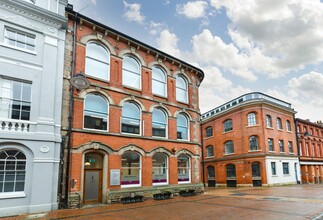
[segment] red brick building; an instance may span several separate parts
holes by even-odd
[[[323,183],[323,126],[322,122],[318,121],[317,123],[310,122],[309,120],[296,119],[297,131],[299,150],[301,171],[302,183]]]
[[[297,153],[296,137],[295,133],[294,116],[296,112],[292,109],[290,104],[275,98],[256,92],[241,96],[209,111],[202,115],[201,121],[203,140],[202,139],[203,149],[204,182],[211,186],[254,186],[282,184],[296,184],[299,180],[299,163]]]
[[[68,191],[70,195],[70,202],[79,195],[81,203],[89,203],[93,202],[104,203],[116,201],[125,198],[135,199],[139,196],[149,198],[155,195],[164,193],[175,194],[181,191],[193,190],[198,191],[202,190],[200,167],[201,146],[200,133],[199,90],[199,86],[204,76],[203,71],[189,64],[82,15],[75,13],[71,7],[67,10],[68,26],[66,50],[64,103],[63,116],[63,135],[70,136],[66,149],[70,148],[70,159],[67,151],[66,159],[68,167],[69,177]],[[70,98],[68,79],[82,71],[90,83],[90,88],[81,90],[73,89],[73,94]],[[68,112],[72,112],[72,122],[69,133]],[[74,33],[76,41],[74,46]]]

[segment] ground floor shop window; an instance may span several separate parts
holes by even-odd
[[[163,153],[155,153],[152,159],[154,160],[152,161],[153,167],[152,172],[153,178],[153,185],[159,185],[168,184],[168,163],[167,156]]]
[[[178,156],[178,183],[190,183],[190,159],[188,155],[182,154]]]
[[[121,182],[121,186],[124,187],[140,186],[141,184],[141,158],[139,154],[135,152],[125,152],[122,156],[122,169]]]

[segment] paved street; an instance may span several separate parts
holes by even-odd
[[[43,219],[111,219],[115,220],[122,219],[183,219],[240,219],[281,219],[285,220],[310,219],[323,220],[323,184],[319,185],[303,185],[279,187],[261,188],[208,189],[201,195],[190,197],[176,197],[172,199],[160,201],[149,200],[141,203],[127,204],[119,204],[107,205],[96,207],[89,207],[76,210],[59,210],[43,215],[37,215]],[[24,215],[5,219],[26,219],[36,217],[35,215]]]

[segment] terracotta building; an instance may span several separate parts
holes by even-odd
[[[321,121],[314,123],[307,120],[300,119],[296,119],[297,131],[300,159],[302,183],[323,183],[323,125]]]
[[[203,71],[183,61],[169,55],[135,39],[73,11],[72,5],[67,10],[68,24],[65,65],[63,124],[62,131],[66,139],[66,147],[65,156],[68,185],[65,189],[70,196],[70,203],[76,198],[80,198],[78,203],[89,203],[93,202],[106,203],[117,201],[131,201],[142,198],[148,198],[158,195],[171,195],[186,191],[202,191],[200,167],[201,143],[200,137],[199,86],[204,76]],[[72,84],[77,88],[71,88],[69,82],[70,77]]]
[[[241,96],[209,111],[202,115],[201,119],[203,140],[203,150],[204,182],[211,186],[226,186],[230,187],[241,186],[261,186],[281,184],[296,184],[299,180],[299,162],[297,152],[294,118],[295,111],[291,108],[291,104],[267,95],[256,92]]]

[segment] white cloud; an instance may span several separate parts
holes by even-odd
[[[149,32],[151,35],[155,35],[160,34],[161,31],[167,29],[167,25],[165,24],[152,21],[151,20],[149,25],[148,29],[149,27]]]
[[[157,44],[159,48],[159,49],[176,57],[181,57],[181,55],[180,51],[177,47],[178,38],[175,34],[170,32],[167,30],[162,30],[159,37],[157,40]]]
[[[245,0],[243,4],[233,0],[211,0],[211,5],[218,10],[223,7],[226,9],[226,13],[231,22],[228,33],[236,46],[251,60],[247,67],[247,69],[256,73],[262,72],[273,78],[280,77],[294,70],[302,69],[308,64],[314,64],[323,61],[323,24],[323,5],[320,1],[314,0],[305,1],[301,0],[273,0],[269,1],[263,0],[256,1],[252,0]],[[254,56],[254,50],[257,50],[257,57]],[[263,67],[263,69],[259,68],[259,62]]]
[[[145,18],[141,13],[141,5],[137,3],[132,4],[128,3],[125,1],[123,1],[125,8],[125,12],[123,16],[129,21],[134,21],[140,24],[144,24],[143,23],[145,19]]]
[[[207,9],[208,3],[204,1],[190,1],[185,4],[181,5],[177,5],[176,8],[177,13],[191,19],[195,19],[207,16],[205,10]]]

